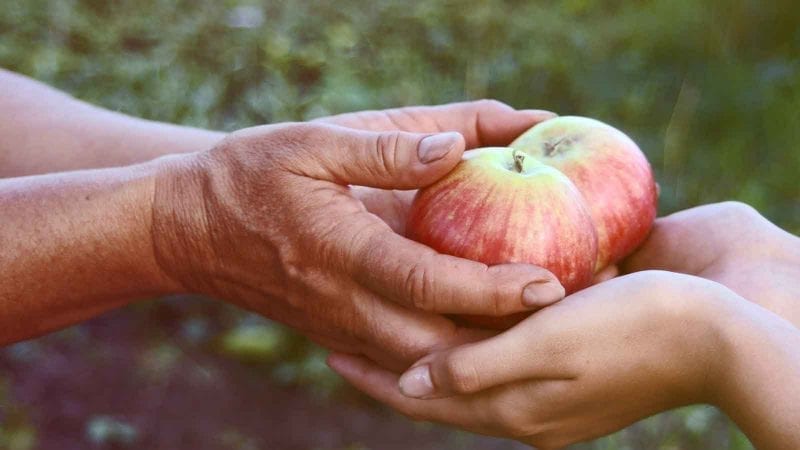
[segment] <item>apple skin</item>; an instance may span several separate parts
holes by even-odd
[[[482,262],[488,265],[507,263],[528,263],[546,268],[560,280],[568,294],[589,285],[593,277],[597,253],[597,239],[594,224],[578,189],[564,174],[515,149],[498,147],[479,149],[467,152],[454,170],[434,184],[418,192],[410,208],[406,230],[409,237],[440,252]],[[515,166],[515,156],[521,159],[519,166]]]
[[[650,165],[638,146],[624,133],[602,122],[589,118],[573,116],[564,116],[545,121],[535,126],[520,136],[511,144],[512,148],[520,150],[561,171],[576,185],[584,198],[596,227],[598,242],[598,258],[595,267],[597,271],[626,257],[642,243],[649,233],[656,216],[657,202],[657,190]]]

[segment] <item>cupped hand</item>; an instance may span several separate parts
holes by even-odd
[[[507,139],[544,118],[541,113],[519,112],[489,102],[341,117],[330,121],[375,127],[376,122],[363,117],[392,117],[397,123],[418,113],[417,133],[397,131],[365,131],[324,123],[286,124],[253,128],[233,133],[211,151],[161,160],[153,207],[154,252],[162,269],[186,291],[218,297],[292,326],[330,349],[365,355],[384,366],[399,370],[431,350],[475,339],[485,333],[458,328],[439,313],[499,315],[535,309],[561,299],[564,290],[549,272],[530,265],[514,264],[491,266],[441,254],[399,235],[352,193],[349,184],[384,189],[412,190],[432,183],[456,166],[467,143]]]
[[[607,434],[657,412],[694,402],[712,402],[716,396],[713,381],[725,365],[725,347],[718,321],[723,321],[733,303],[745,301],[720,284],[690,276],[658,271],[648,271],[616,278],[586,289],[538,312],[508,331],[487,340],[433,353],[416,362],[401,378],[359,357],[341,354],[330,355],[329,365],[357,388],[415,419],[445,423],[479,433],[515,438],[542,449],[556,448]]]
[[[777,227],[748,205],[737,202],[725,202],[688,209],[657,220],[649,237],[636,253],[623,262],[622,271],[630,272],[652,269],[660,269],[700,276],[723,284],[745,298],[778,314],[800,327],[800,239]]]

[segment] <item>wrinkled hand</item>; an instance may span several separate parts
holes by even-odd
[[[401,369],[431,350],[475,339],[479,333],[459,328],[437,313],[500,315],[537,308],[561,299],[564,291],[549,271],[517,263],[491,267],[438,253],[395,233],[386,221],[369,212],[348,186],[359,185],[382,189],[415,189],[432,183],[456,166],[467,143],[471,145],[505,141],[550,115],[546,113],[519,111],[490,102],[339,116],[328,121],[365,128],[389,128],[410,128],[420,133],[363,131],[324,123],[287,124],[259,127],[235,132],[209,152],[166,159],[158,179],[153,208],[154,251],[162,269],[186,290],[221,298],[290,325],[328,348],[366,356],[386,367]]]
[[[629,272],[652,269],[660,269],[700,276],[723,284],[745,298],[778,314],[800,327],[800,239],[778,228],[745,203],[725,202],[685,210],[657,220],[649,238],[638,251],[624,262],[623,270]]]
[[[716,320],[725,320],[728,306],[746,301],[718,283],[690,276],[658,271],[650,271],[620,277],[583,290],[534,314],[510,330],[486,340],[431,354],[420,360],[400,378],[362,358],[340,354],[331,354],[328,364],[356,387],[414,419],[446,423],[479,433],[515,438],[541,449],[553,449],[607,434],[659,411],[696,402],[712,402],[717,395],[713,384],[725,366],[724,345]]]

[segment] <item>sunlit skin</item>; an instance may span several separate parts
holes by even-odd
[[[632,252],[646,237],[656,215],[657,196],[656,187],[649,163],[636,144],[622,132],[597,120],[582,117],[564,116],[533,128],[512,142],[511,147],[529,153],[543,162],[556,168],[569,177],[582,193],[596,226],[598,241],[598,256],[596,268],[600,269],[617,262]]]
[[[12,343],[77,323],[142,298],[182,292],[204,293],[290,325],[328,348],[365,355],[398,371],[431,350],[480,338],[487,333],[457,326],[441,313],[506,314],[537,309],[560,299],[563,291],[553,275],[533,265],[507,264],[494,267],[438,253],[401,235],[388,211],[404,214],[392,189],[412,190],[432,183],[456,166],[465,148],[507,144],[525,130],[555,115],[540,110],[520,111],[493,101],[353,113],[313,121],[253,128],[228,135],[138,119],[95,107],[22,76],[0,70],[0,177],[0,240],[4,249],[0,254],[0,343]],[[522,303],[523,295],[533,298],[536,304]]]

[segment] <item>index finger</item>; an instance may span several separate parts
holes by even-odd
[[[432,400],[425,400],[413,399],[403,395],[397,388],[398,376],[382,368],[361,357],[340,353],[332,353],[327,360],[327,365],[356,388],[378,401],[388,405],[403,414],[415,420],[431,421],[453,425],[463,428],[471,429],[480,428],[482,424],[491,422],[490,417],[491,409],[487,407],[485,399],[481,398],[465,397],[447,398]]]
[[[391,131],[395,130],[425,133],[452,131],[459,132],[464,136],[468,148],[487,146],[502,146],[508,144],[522,133],[538,123],[558,116],[550,111],[530,109],[517,110],[497,100],[479,100],[434,106],[418,106],[390,109],[379,111],[368,111],[344,114],[318,119],[318,121],[353,128],[374,131]]]
[[[405,238],[386,229],[375,233],[365,238],[359,248],[351,252],[351,275],[361,284],[381,296],[406,306],[431,312],[442,313],[499,316],[537,309],[560,300],[565,294],[564,289],[553,274],[540,267],[524,264],[503,264],[490,267],[478,262],[439,253],[424,245]]]
[[[492,334],[484,330],[459,327],[447,318],[438,315],[406,308],[396,303],[381,298],[361,287],[364,292],[358,292],[353,302],[356,307],[353,318],[362,323],[355,335],[360,342],[364,354],[384,367],[393,370],[400,371],[404,370],[421,357],[434,351],[484,339]]]

